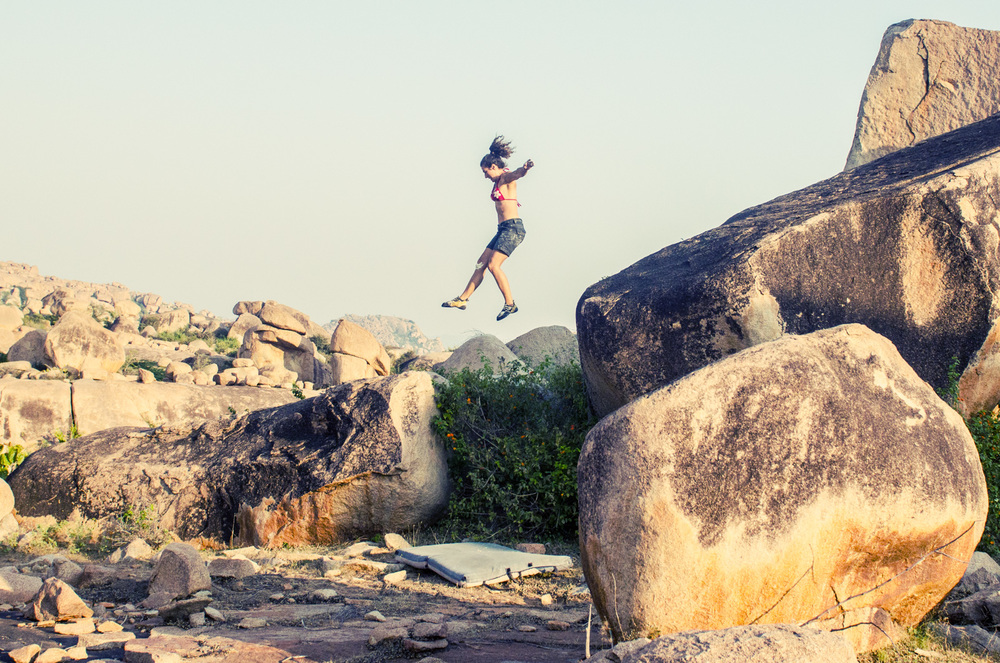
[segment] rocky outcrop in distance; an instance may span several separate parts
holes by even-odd
[[[158,525],[187,539],[202,535],[228,542],[233,535],[254,545],[330,544],[359,536],[406,529],[435,520],[446,506],[448,486],[444,447],[429,425],[436,413],[431,373],[411,373],[348,383],[330,388],[321,395],[275,408],[258,410],[234,420],[215,420],[193,427],[165,427],[158,429],[116,428],[36,451],[8,478],[21,514],[66,518],[77,509],[84,517],[97,518],[118,514],[134,503],[152,508]]]
[[[889,341],[860,325],[846,325],[802,336],[788,335],[725,358],[626,405],[599,422],[586,437],[578,468],[581,560],[597,609],[619,640],[696,629],[717,629],[746,624],[795,623],[840,631],[860,651],[889,645],[890,623],[915,626],[961,578],[982,534],[989,501],[977,449],[962,419],[905,362]]]
[[[939,388],[945,388],[953,361],[963,373],[960,384],[961,406],[966,413],[995,405],[1000,398],[1000,368],[997,320],[1000,315],[1000,234],[996,201],[1000,199],[1000,115],[913,146],[738,214],[719,227],[663,249],[587,289],[577,305],[577,330],[588,392],[599,414],[606,414],[636,398],[723,357],[788,333],[801,334],[850,322],[860,323],[889,338],[922,378]]]
[[[859,109],[855,136],[845,169],[849,170],[906,147],[984,119],[1000,111],[1000,32],[960,27],[948,22],[929,20],[909,20],[890,26],[886,31],[863,93]]]

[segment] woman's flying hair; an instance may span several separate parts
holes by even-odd
[[[494,165],[501,168],[506,166],[505,159],[509,158],[513,152],[511,145],[509,140],[505,140],[502,135],[498,135],[493,140],[490,146],[488,154],[481,159],[480,168],[486,168]]]

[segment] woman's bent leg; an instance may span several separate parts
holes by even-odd
[[[465,289],[459,297],[464,300],[469,299],[476,289],[482,282],[485,271],[493,256],[496,252],[490,249],[486,249],[481,255],[476,264],[475,269]]]
[[[488,259],[487,267],[493,276],[504,298],[506,305],[513,305],[514,302],[509,283],[505,274],[501,266],[508,256],[502,252],[496,251],[492,251],[492,256]]]

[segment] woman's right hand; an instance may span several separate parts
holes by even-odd
[[[534,165],[533,161],[530,159],[525,162],[525,163],[523,167],[526,171],[533,167]]]

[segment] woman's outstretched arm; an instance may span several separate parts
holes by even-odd
[[[526,161],[524,165],[514,170],[507,172],[502,175],[501,182],[505,184],[511,182],[515,181],[525,176],[527,173],[534,165],[533,161],[530,159]]]

